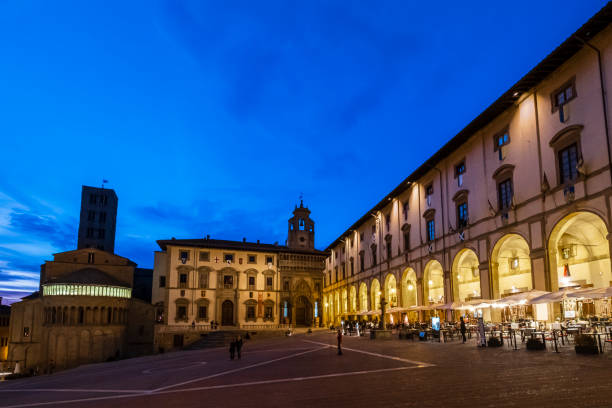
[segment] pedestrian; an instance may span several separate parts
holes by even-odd
[[[230,359],[233,360],[234,360],[236,347],[236,341],[234,340],[233,339],[230,343],[230,349],[229,347],[230,355]]]
[[[241,336],[238,336],[238,338],[236,342],[236,347],[237,355],[238,359],[241,359],[241,349],[243,345],[243,341]]]
[[[342,333],[340,329],[338,329],[337,334],[337,343],[338,355],[342,355],[341,342],[342,344]]]
[[[463,317],[460,317],[460,331],[462,336],[463,342],[464,344],[466,341],[466,326]]]
[[[196,325],[194,320],[193,322],[192,320],[192,324],[191,327],[192,325],[192,330],[195,330]]]

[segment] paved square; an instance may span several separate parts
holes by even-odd
[[[108,363],[85,366],[55,374],[0,383],[0,407],[114,407],[118,406],[151,407],[179,406],[186,407],[216,406],[233,407],[285,406],[292,407],[326,406],[485,407],[565,406],[580,407],[612,407],[612,389],[610,382],[612,359],[609,353],[602,356],[576,356],[570,347],[564,347],[562,353],[517,351],[504,347],[496,349],[478,349],[474,343],[428,343],[406,340],[371,341],[367,338],[344,337],[344,355],[336,355],[334,333],[324,332],[315,334],[246,342],[242,360],[230,361],[226,349],[214,349],[178,352]]]

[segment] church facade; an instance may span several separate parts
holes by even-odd
[[[310,210],[301,203],[289,221],[287,245],[267,244],[256,242],[220,240],[208,238],[200,239],[174,239],[157,241],[161,250],[155,253],[152,301],[156,309],[156,343],[159,348],[179,347],[198,338],[202,332],[209,331],[213,322],[219,329],[227,330],[238,329],[244,330],[283,329],[296,326],[318,326],[322,324],[322,306],[323,275],[326,253],[314,249],[314,222],[310,218]]]

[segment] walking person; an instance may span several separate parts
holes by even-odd
[[[338,355],[342,355],[341,342],[342,344],[342,331],[339,329],[338,328],[337,335],[337,345]]]
[[[460,331],[462,336],[463,342],[464,344],[466,341],[466,326],[463,317],[460,317]]]
[[[243,344],[243,340],[241,336],[238,336],[238,338],[236,341],[236,347],[237,355],[238,359],[241,359],[241,351]]]
[[[230,355],[230,359],[233,360],[234,360],[236,348],[236,340],[232,340],[230,343],[230,349],[229,347]]]

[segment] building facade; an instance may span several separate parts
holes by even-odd
[[[112,253],[114,252],[117,211],[118,205],[118,198],[114,190],[110,189],[82,186],[81,205],[77,249],[90,248],[95,248]]]
[[[47,261],[41,268],[40,290],[11,306],[12,317],[9,332],[8,361],[14,365],[18,364],[22,372],[36,369],[44,371],[73,367],[80,364],[106,361],[112,359],[152,353],[154,312],[151,304],[132,297],[134,269],[136,264],[128,259],[95,248],[86,248],[55,254],[53,261]]]
[[[211,239],[175,239],[158,241],[161,250],[155,253],[152,301],[156,308],[156,343],[159,348],[177,347],[199,338],[201,332],[209,330],[212,320],[222,329],[279,329],[294,326],[317,326],[321,324],[323,279],[325,252],[314,249],[314,223],[309,217],[309,211],[302,204],[294,210],[294,217],[289,221],[288,246],[240,241],[231,241]]]
[[[606,97],[612,87],[612,8],[609,4],[506,92],[471,123],[411,174],[328,247],[324,296],[324,320],[326,324],[380,310],[383,302],[387,309],[485,299],[499,299],[509,295],[534,289],[554,291],[567,286],[606,287],[611,285],[610,252],[612,177],[612,158],[610,128],[612,110]],[[538,305],[534,313],[539,320],[550,320],[560,315],[557,308]]]
[[[0,296],[0,372],[2,372],[2,366],[4,362],[6,362],[8,354],[9,333],[10,315],[11,310],[10,306],[5,305],[1,305],[2,299]]]

